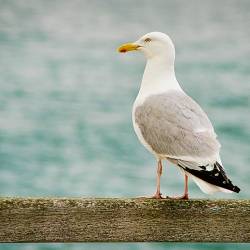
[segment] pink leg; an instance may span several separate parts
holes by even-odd
[[[162,164],[161,160],[158,161],[157,170],[157,189],[155,194],[152,198],[158,199],[162,199],[163,197],[161,196],[160,187],[160,180],[162,173]]]
[[[185,179],[184,183],[185,181],[184,192],[184,196],[183,194],[182,199],[187,199],[188,200],[189,199],[188,190],[188,177],[185,173]]]
[[[184,183],[184,194],[182,196],[176,197],[168,197],[167,195],[167,198],[174,199],[182,199],[187,200],[189,199],[188,190],[188,177],[185,173],[184,181],[185,185]]]

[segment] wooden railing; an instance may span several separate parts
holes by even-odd
[[[156,241],[161,242],[165,241],[184,242],[250,242],[250,201],[248,200],[171,200],[159,200],[143,198],[122,199],[110,198],[88,198],[84,199],[62,198],[0,198],[0,242],[135,242]]]

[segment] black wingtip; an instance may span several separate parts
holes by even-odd
[[[242,190],[237,186],[233,186],[232,192],[233,191],[237,193],[238,193]]]
[[[227,176],[225,172],[223,167],[217,162],[216,162],[213,169],[209,171],[210,170],[206,170],[206,166],[200,166],[200,169],[202,170],[196,170],[188,168],[189,167],[184,167],[179,164],[177,164],[191,174],[209,183],[222,188],[238,193],[240,192],[240,188],[239,187],[232,184],[232,182]]]
[[[240,191],[240,188],[237,186],[233,185],[231,180],[227,178],[226,174],[222,166],[217,162],[214,164],[221,173],[225,180],[226,180],[226,184],[227,184],[225,188],[237,193],[241,192]]]

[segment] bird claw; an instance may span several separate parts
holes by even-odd
[[[157,193],[150,198],[154,199],[164,199],[164,198],[161,193]]]

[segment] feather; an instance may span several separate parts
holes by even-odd
[[[198,166],[191,162],[178,161],[178,166],[184,170],[187,173],[192,176],[192,177],[199,187],[206,193],[212,193],[220,191],[225,192],[234,192],[239,193],[240,189],[240,188],[232,184],[231,180],[228,178],[225,172],[223,167],[217,161],[213,164],[208,164],[204,166]]]

